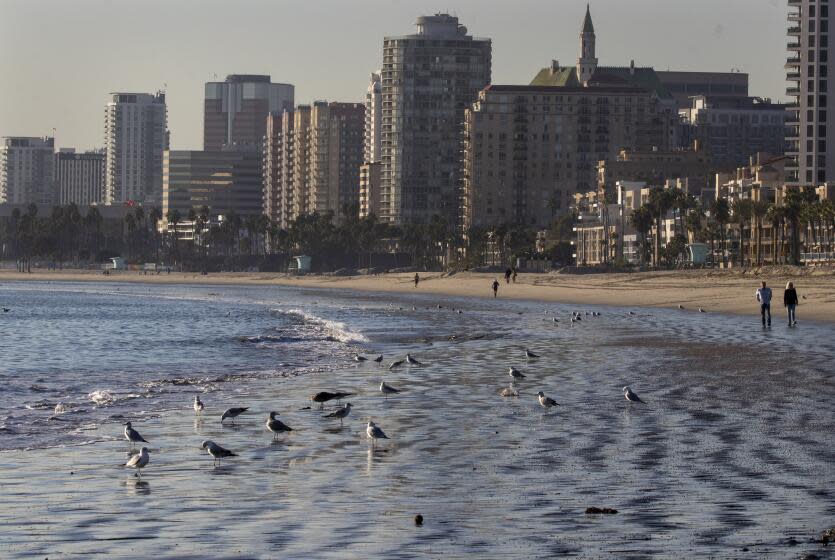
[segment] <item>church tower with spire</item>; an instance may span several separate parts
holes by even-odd
[[[595,72],[597,67],[598,60],[595,56],[595,34],[590,11],[588,3],[582,30],[580,35],[581,43],[580,57],[577,64],[577,78],[584,86]]]

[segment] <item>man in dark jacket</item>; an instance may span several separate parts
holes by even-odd
[[[771,321],[770,304],[772,297],[772,292],[771,288],[768,288],[764,280],[761,288],[757,289],[756,294],[757,301],[760,303],[761,314],[763,327],[771,326]],[[767,320],[765,319],[767,314]]]
[[[789,327],[797,325],[795,311],[798,304],[798,296],[792,282],[789,281],[784,292],[784,307],[786,307],[788,316],[788,325]]]

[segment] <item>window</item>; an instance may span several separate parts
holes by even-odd
[[[826,181],[826,173],[824,169],[819,169],[817,174],[818,178],[818,182],[823,183]]]
[[[815,75],[815,65],[813,64],[809,64],[808,67],[808,76],[810,77],[814,77]]]

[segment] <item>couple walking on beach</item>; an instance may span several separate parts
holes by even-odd
[[[763,327],[771,327],[771,313],[770,306],[772,298],[772,292],[771,288],[767,287],[767,283],[764,280],[761,287],[756,290],[756,298],[760,305],[761,314]],[[792,282],[788,281],[783,296],[784,306],[787,310],[788,320],[788,327],[796,326],[796,308],[799,303],[797,293]]]

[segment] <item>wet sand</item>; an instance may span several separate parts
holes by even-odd
[[[387,359],[411,352],[426,365],[390,371],[368,363],[325,374],[279,379],[204,396],[208,410],[197,420],[188,406],[135,426],[151,443],[151,462],[140,483],[124,468],[126,446],[118,420],[96,432],[107,441],[88,446],[0,453],[4,505],[0,533],[6,558],[153,554],[161,557],[404,558],[540,558],[563,557],[594,558],[792,558],[810,552],[829,559],[834,551],[809,541],[835,522],[835,419],[833,414],[835,341],[830,325],[761,333],[741,317],[696,315],[684,322],[682,312],[665,310],[631,316],[622,309],[602,308],[603,316],[545,328],[540,306],[534,304],[444,299],[465,312],[419,310],[414,320],[433,325],[432,337],[421,335],[386,346]],[[343,428],[308,406],[307,395],[325,389],[351,390],[354,410]],[[199,445],[208,438],[241,454],[215,469]],[[512,363],[527,373],[518,398],[502,399],[496,393],[509,382],[507,367]],[[273,443],[263,424],[270,409],[296,430]],[[374,450],[363,435],[366,418],[371,417],[391,436]],[[235,404],[253,407],[234,425],[220,426],[220,411]],[[534,396],[541,389],[563,405],[543,413]],[[628,383],[645,400],[646,406],[627,404],[620,391]],[[381,378],[405,392],[386,400],[376,390]],[[585,515],[589,506],[616,508],[616,515]],[[821,343],[816,350],[800,343],[803,332]],[[525,345],[543,356],[536,361],[524,360]],[[565,319],[570,308],[548,306]],[[412,518],[421,512],[425,525],[415,528]],[[522,312],[510,323],[499,318]]]
[[[777,317],[783,317],[782,293],[787,281],[793,281],[801,298],[797,311],[798,320],[835,321],[835,268],[803,269],[788,267],[769,267],[760,269],[718,271],[714,270],[673,271],[593,274],[520,273],[516,283],[506,284],[501,274],[463,272],[452,275],[437,273],[422,273],[419,288],[414,288],[413,273],[337,277],[317,275],[296,276],[274,273],[219,273],[203,276],[192,273],[145,275],[135,272],[118,272],[108,276],[92,271],[36,271],[31,274],[21,274],[7,270],[0,270],[0,281],[50,281],[139,282],[173,284],[221,285],[277,285],[376,292],[436,294],[440,296],[472,296],[492,299],[491,283],[495,277],[500,280],[499,298],[571,303],[645,307],[676,308],[681,304],[687,311],[698,312],[699,306],[708,312],[750,315],[759,315],[759,307],[753,295],[764,279],[774,290],[772,313]]]

